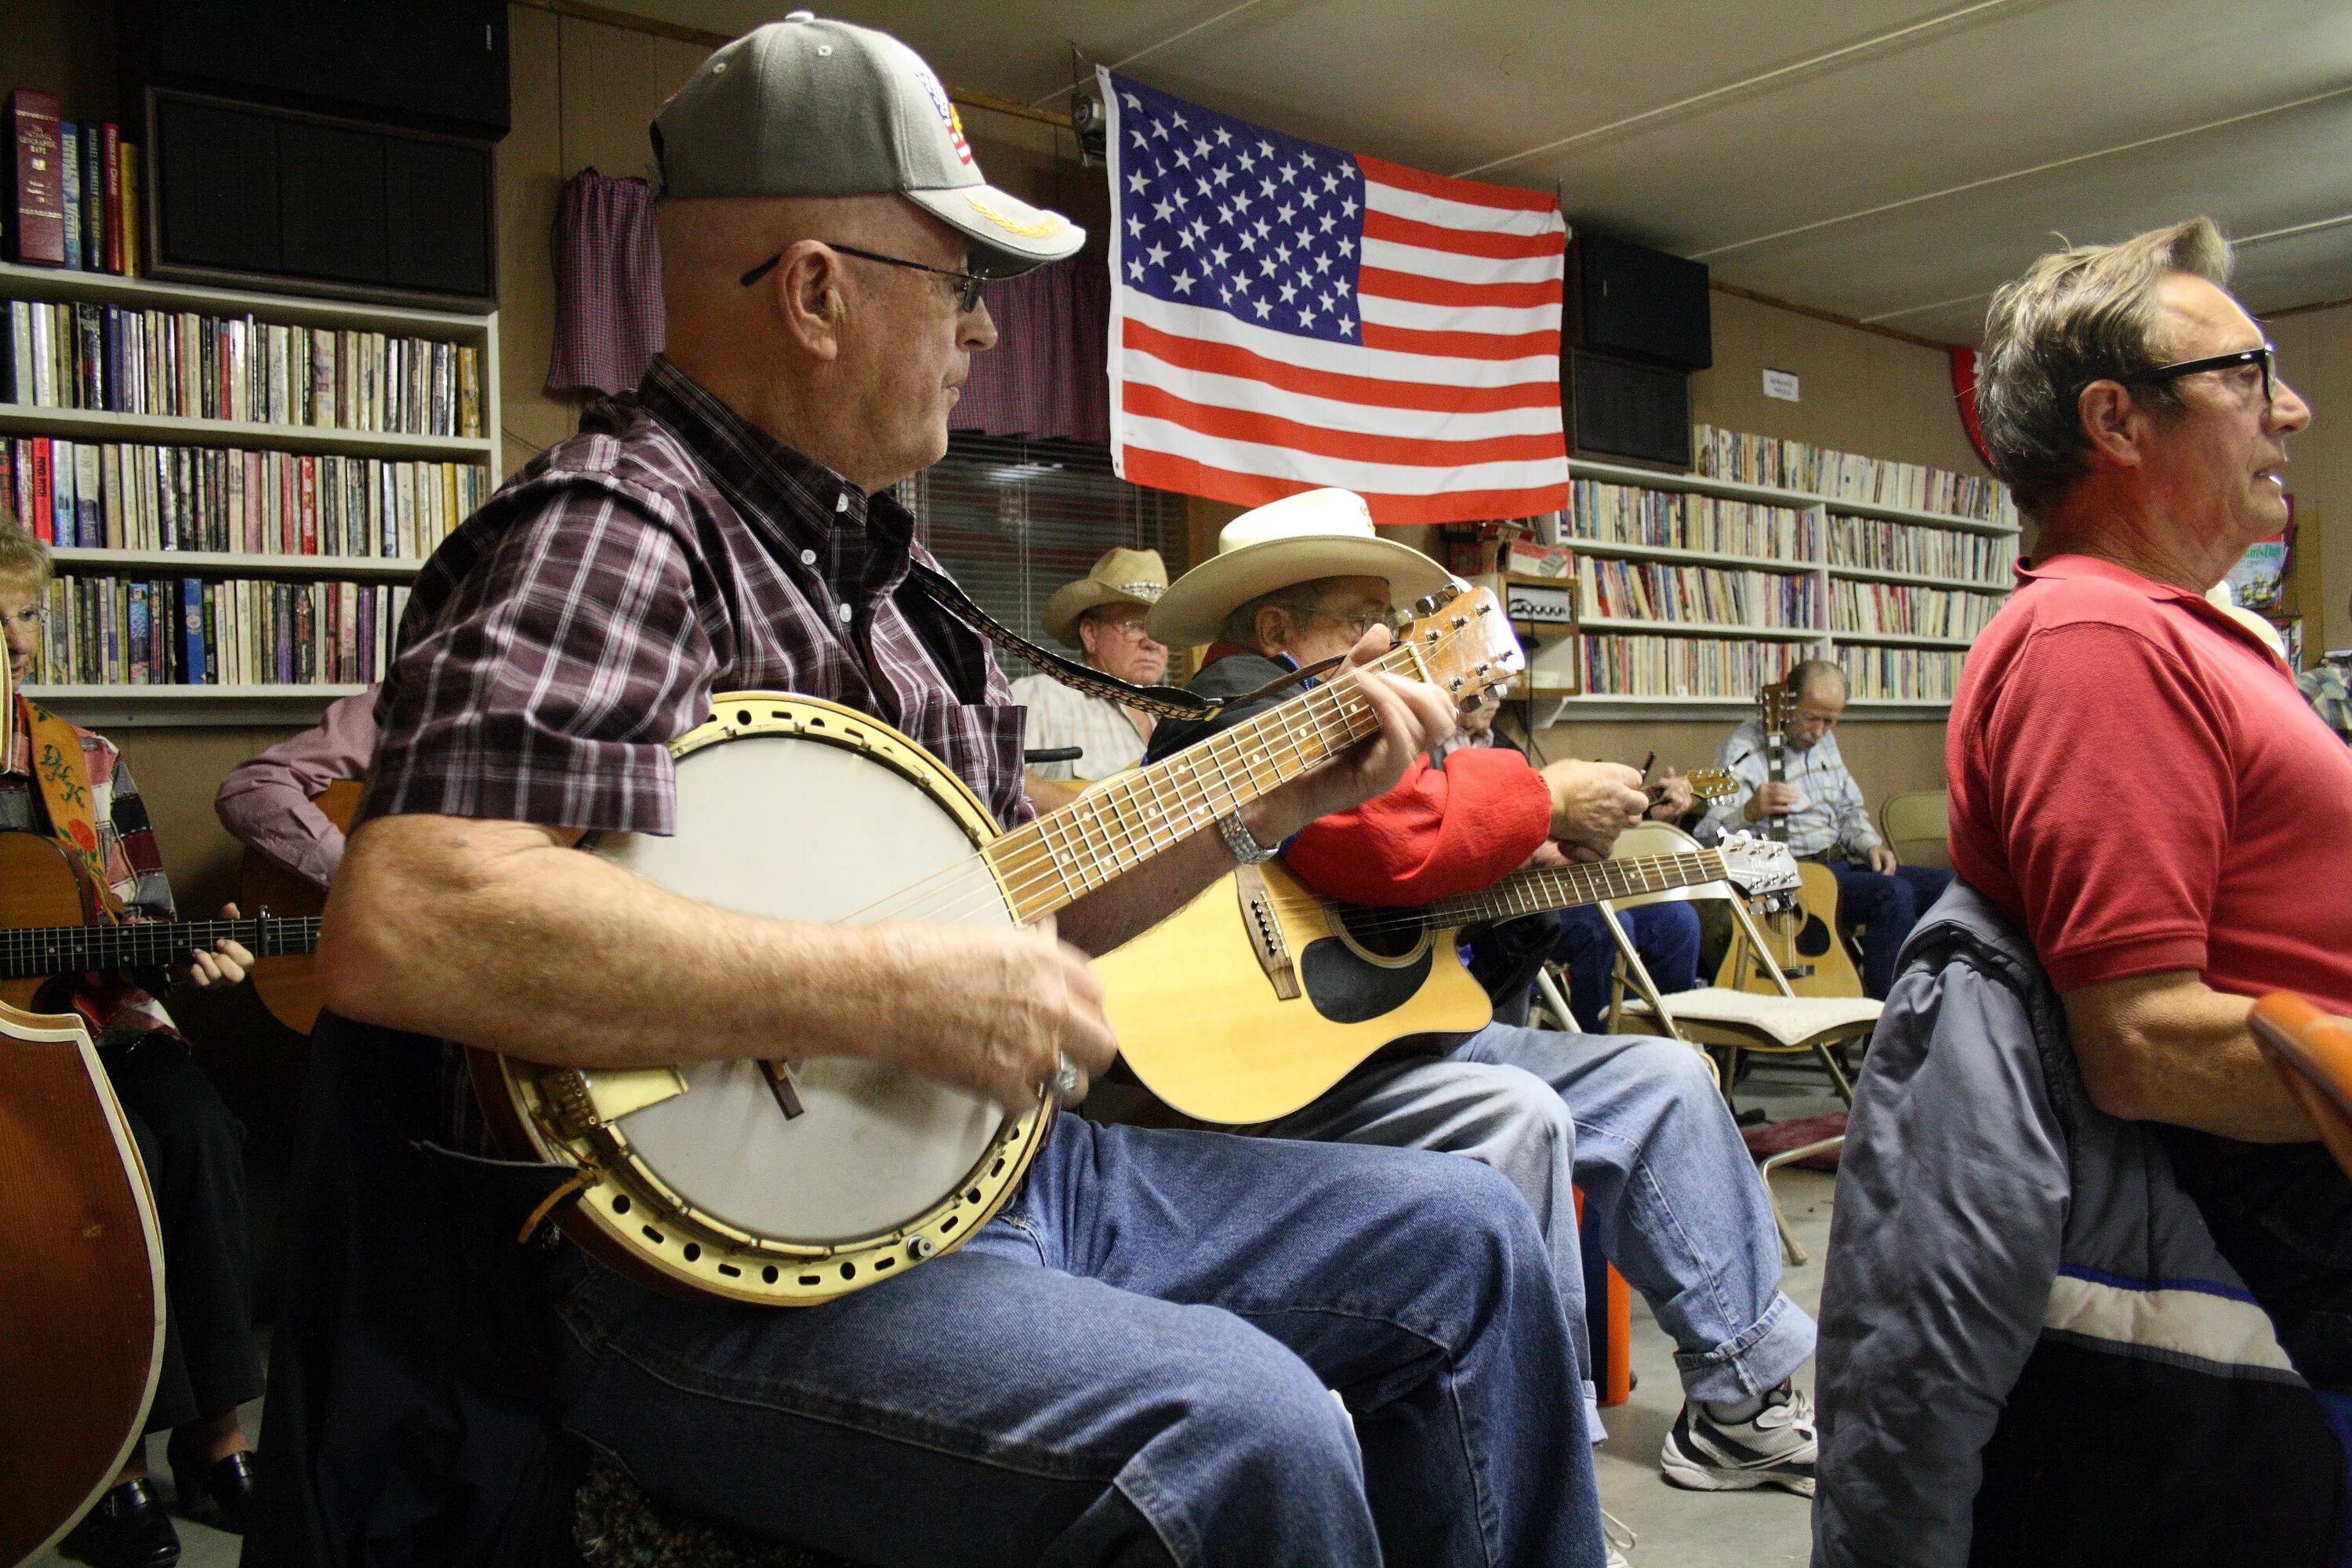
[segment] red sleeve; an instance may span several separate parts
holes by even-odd
[[[1517,867],[1548,837],[1550,822],[1550,790],[1517,752],[1496,748],[1457,750],[1439,768],[1418,757],[1394,789],[1356,808],[1317,820],[1297,836],[1286,853],[1286,863],[1308,886],[1328,897],[1366,904],[1418,905],[1486,887]]]
[[[2225,713],[2184,658],[2137,630],[2110,624],[2071,623],[2035,633],[2009,673],[1987,726],[1984,780],[1995,828],[2024,910],[2029,935],[2060,993],[2105,981],[2171,969],[2202,970],[2224,850],[2232,832],[2236,795]]]

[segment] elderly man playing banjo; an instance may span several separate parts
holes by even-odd
[[[463,1229],[513,1168],[461,1159],[478,1098],[436,1091],[453,1042],[591,1073],[677,1063],[694,1090],[788,1050],[775,1086],[888,1068],[1016,1108],[1080,1092],[1115,1051],[1087,954],[1116,944],[1232,868],[1234,835],[1268,841],[1385,789],[1454,720],[1441,691],[1367,669],[1349,679],[1378,723],[1372,737],[1066,908],[1056,934],[1001,925],[823,923],[737,913],[633,876],[605,858],[607,839],[650,848],[692,829],[668,743],[709,719],[713,691],[789,691],[894,725],[953,769],[1000,823],[1023,823],[1022,715],[981,638],[950,614],[889,485],[937,460],[970,356],[995,341],[981,282],[1077,251],[1080,231],[982,183],[938,79],[895,38],[797,13],[718,50],[656,118],[668,347],[641,384],[519,474],[439,552],[419,583],[386,689],[370,793],[332,891],[320,969],[330,1008],[310,1114],[340,1086],[343,1121],[305,1129],[305,1160],[332,1162],[341,1133],[437,1172],[426,1193],[312,1193],[453,1218],[478,1252],[385,1227],[406,1274],[308,1230],[281,1339],[266,1438],[295,1466],[254,1560],[520,1561],[533,1545],[526,1507],[564,1521],[560,1461],[530,1456],[547,1415],[667,1506],[709,1523],[873,1562],[1241,1564],[1596,1563],[1603,1553],[1567,1323],[1533,1218],[1504,1180],[1465,1160],[1051,1121],[1024,1186],[970,1243],[819,1305],[782,1308],[655,1290],[539,1226]],[[414,1321],[421,1290],[489,1300],[505,1268],[548,1331],[549,1377],[526,1387],[489,1323]],[[745,803],[742,820],[811,842],[868,831],[881,798],[809,822],[788,789]],[[397,1149],[370,1130],[404,1115],[419,1130]]]

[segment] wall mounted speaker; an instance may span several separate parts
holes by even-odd
[[[1570,294],[1576,316],[1576,343],[1611,354],[1669,365],[1688,371],[1708,368],[1712,363],[1709,272],[1705,265],[1604,235],[1580,232],[1572,246],[1575,277]]]

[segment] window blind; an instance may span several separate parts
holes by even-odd
[[[963,589],[992,615],[1025,637],[1058,649],[1037,618],[1048,599],[1062,584],[1084,575],[1103,552],[1116,546],[1159,550],[1172,578],[1185,567],[1185,502],[1181,496],[1129,484],[1112,473],[1108,449],[1068,441],[1037,441],[954,432],[948,455],[935,466],[900,483],[896,493],[917,519],[918,536]],[[998,650],[1010,678],[1031,673],[1026,662]]]

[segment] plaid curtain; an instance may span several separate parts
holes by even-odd
[[[1109,442],[1106,332],[1108,310],[1108,278],[1101,258],[1081,255],[989,284],[986,301],[1000,335],[995,348],[974,356],[965,391],[950,417],[950,426],[994,436],[1023,436],[1034,440],[1067,439],[1105,447]]]

